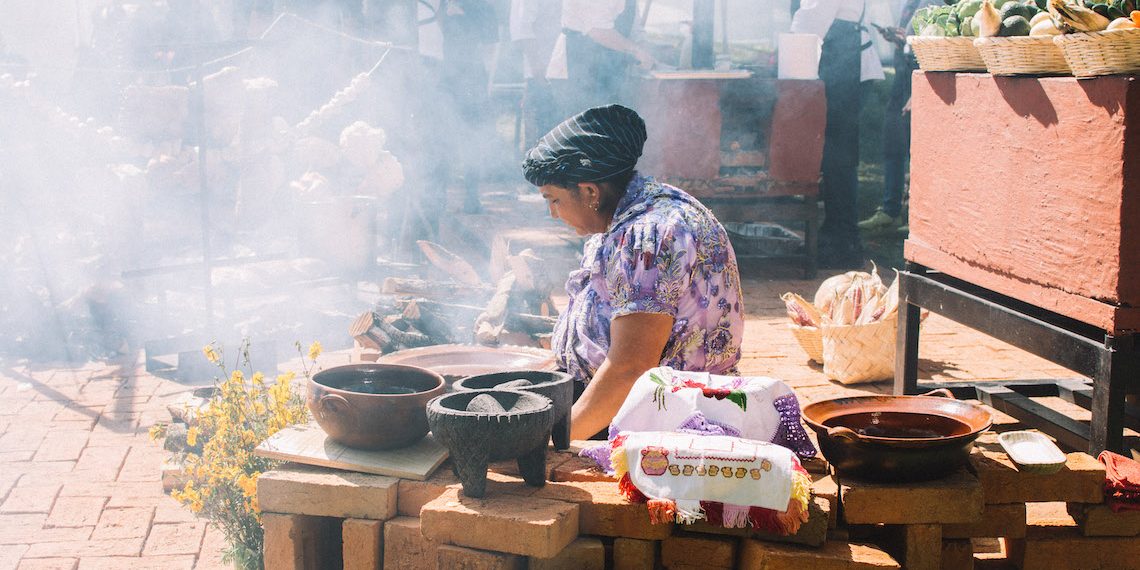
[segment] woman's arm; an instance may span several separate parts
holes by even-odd
[[[575,439],[587,439],[608,426],[621,406],[637,378],[647,370],[660,365],[661,356],[672,330],[674,318],[668,314],[650,313],[631,313],[614,318],[611,323],[611,346],[606,358],[577,402],[572,406],[571,437]]]
[[[623,35],[613,28],[594,28],[587,33],[588,37],[597,43],[611,50],[631,55],[637,59],[640,67],[646,70],[652,69],[655,61],[649,51]]]

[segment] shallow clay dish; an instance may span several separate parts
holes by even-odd
[[[526,370],[556,370],[554,355],[551,351],[539,348],[514,346],[491,347],[472,345],[446,344],[403,350],[381,356],[376,362],[391,364],[398,364],[422,367],[441,374],[450,382],[469,376],[499,372]]]

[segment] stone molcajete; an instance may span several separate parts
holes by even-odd
[[[374,450],[405,447],[417,442],[427,434],[428,428],[425,407],[428,401],[446,391],[443,376],[429,370],[410,366],[367,363],[331,367],[313,375],[308,384],[307,404],[316,421],[332,440],[349,447]]]
[[[485,494],[487,466],[490,462],[509,459],[517,459],[520,474],[529,486],[544,486],[546,476],[546,449],[554,419],[554,406],[550,399],[538,394],[516,390],[472,390],[447,394],[436,398],[427,405],[428,422],[434,436],[449,449],[456,474],[462,482],[464,495],[478,498]]]
[[[536,393],[551,399],[553,403],[555,422],[552,431],[552,437],[555,449],[562,450],[568,449],[570,444],[570,435],[571,409],[573,402],[573,390],[572,377],[565,372],[529,370],[523,371],[504,372],[471,376],[458,381],[452,386],[455,391],[490,389],[513,389]]]

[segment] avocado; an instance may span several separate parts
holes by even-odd
[[[969,16],[962,20],[959,26],[960,35],[964,37],[972,37],[976,36],[973,25],[974,16]]]
[[[1111,20],[1109,13],[1109,5],[1101,3],[1097,3],[1092,6],[1091,9],[1100,15],[1110,19]]]
[[[1028,36],[1031,30],[1030,22],[1024,17],[1019,15],[1015,15],[1004,19],[997,35],[1002,37],[1023,36]]]
[[[1017,3],[1006,3],[1000,11],[1000,15],[1003,21],[1012,16],[1023,16],[1028,22],[1041,11],[1034,5],[1033,6]]]

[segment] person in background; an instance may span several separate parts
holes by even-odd
[[[529,144],[551,129],[560,118],[555,105],[553,92],[546,75],[554,45],[560,33],[561,0],[511,0],[509,24],[510,38],[522,49],[525,84],[523,103],[524,117],[524,140]]]
[[[528,151],[523,167],[525,178],[539,189],[551,213],[582,236],[587,236],[580,268],[570,275],[566,287],[570,303],[557,322],[552,337],[552,349],[560,366],[575,378],[576,401],[572,409],[572,438],[586,439],[607,428],[638,376],[656,366],[733,375],[739,360],[744,320],[737,259],[724,229],[709,210],[684,191],[639,174],[635,169],[647,137],[644,120],[635,112],[618,104],[588,109],[560,123]]]
[[[571,115],[589,107],[625,101],[624,86],[630,65],[634,60],[643,69],[651,69],[655,62],[648,50],[630,39],[637,9],[635,0],[562,0],[561,20],[562,32],[555,43],[546,77],[556,84],[556,91],[560,97],[561,116]]]
[[[819,68],[819,75],[825,86],[827,110],[824,146],[821,168],[821,191],[824,204],[824,220],[820,229],[818,263],[823,268],[857,268],[864,265],[864,257],[857,225],[858,215],[857,210],[860,112],[862,107],[862,81],[884,79],[881,64],[863,24],[866,8],[864,0],[803,0],[793,17],[791,28],[792,33],[812,33],[823,39]]]
[[[897,27],[877,28],[884,38],[894,46],[893,56],[895,72],[884,114],[882,139],[884,179],[883,202],[873,215],[857,224],[860,230],[872,232],[891,230],[905,231],[905,227],[900,227],[900,217],[910,143],[910,102],[912,74],[917,68],[917,62],[905,39],[911,29],[911,20],[918,9],[926,6],[940,4],[940,0],[903,0]]]

